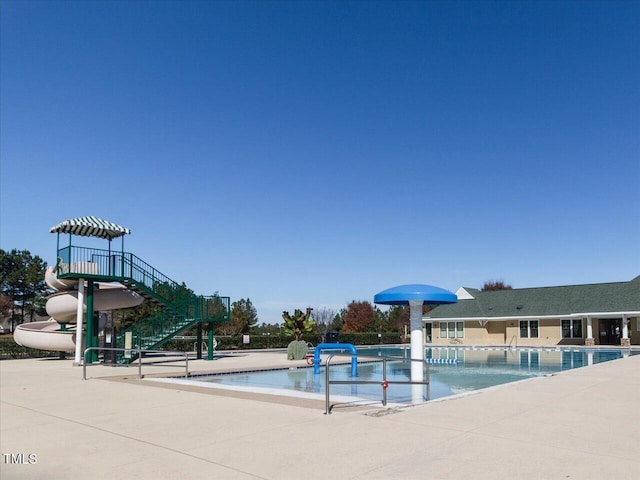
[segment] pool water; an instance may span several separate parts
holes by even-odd
[[[431,400],[473,391],[502,384],[546,375],[612,360],[639,353],[640,351],[587,349],[524,349],[458,348],[426,348],[426,358],[455,360],[456,364],[429,364],[428,369],[430,381],[429,390],[423,389],[423,398]],[[229,387],[250,387],[258,389],[281,389],[312,394],[324,394],[325,384],[324,364],[328,354],[324,354],[320,374],[314,374],[313,367],[269,371],[196,377],[197,381],[212,383]],[[353,385],[331,384],[331,395],[353,397],[360,399],[382,400],[382,385]],[[387,362],[387,381],[410,381],[410,361],[395,360]],[[372,361],[358,365],[358,377],[354,380],[382,381],[383,369],[382,362],[367,358]],[[412,386],[391,384],[387,388],[387,398],[390,403],[412,403]],[[410,358],[409,349],[404,347],[358,348],[359,355],[388,356]],[[330,370],[330,380],[352,380],[350,365],[334,365],[338,359],[347,360],[351,357],[334,357]]]

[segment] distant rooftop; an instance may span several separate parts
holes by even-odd
[[[507,290],[485,291],[465,287],[458,290],[457,294],[459,299],[457,303],[441,305],[429,312],[428,318],[438,319],[443,318],[492,318],[569,315],[583,313],[640,312],[640,275],[629,282],[623,282],[514,289]]]

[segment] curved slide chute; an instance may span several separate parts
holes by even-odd
[[[44,350],[66,352],[73,353],[76,348],[76,328],[78,303],[78,280],[57,279],[54,267],[48,267],[45,274],[45,280],[48,286],[57,292],[49,297],[46,304],[46,311],[51,317],[48,321],[34,322],[23,324],[16,327],[14,334],[15,342],[26,347]],[[99,283],[94,293],[94,311],[106,311],[132,307],[139,305],[144,300],[141,296],[117,283]],[[86,305],[83,310],[86,314]]]
[[[56,351],[71,353],[75,351],[76,336],[75,329],[71,330],[61,330],[61,325],[52,318],[48,321],[34,322],[18,325],[14,332],[14,341],[18,344],[27,347],[41,350]]]

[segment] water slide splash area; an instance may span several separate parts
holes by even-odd
[[[137,306],[147,299],[161,307],[159,311],[116,334],[116,347],[122,349],[135,347],[143,350],[156,348],[183,331],[197,326],[198,336],[202,335],[202,323],[208,323],[209,342],[213,343],[213,323],[229,320],[230,298],[217,295],[210,297],[196,295],[182,285],[170,279],[135,255],[124,251],[124,235],[131,233],[129,229],[95,217],[91,216],[68,220],[51,228],[50,233],[57,233],[57,266],[46,269],[45,282],[55,292],[47,300],[46,309],[51,318],[47,321],[23,324],[16,328],[13,339],[20,345],[48,351],[75,352],[75,362],[80,364],[85,347],[100,347],[94,314]],[[95,237],[108,240],[108,249],[89,248],[72,245],[72,236]],[[121,250],[112,250],[111,241],[119,236],[123,238]],[[97,359],[95,350],[87,353],[86,363]],[[69,234],[68,245],[61,245],[60,234]],[[202,358],[202,350],[197,350],[198,358]]]
[[[23,346],[42,350],[72,353],[76,351],[76,334],[78,306],[78,294],[79,279],[68,279],[62,280],[57,278],[55,267],[46,268],[45,279],[48,286],[56,292],[47,299],[46,308],[47,313],[51,318],[47,321],[27,323],[17,326],[14,335],[15,342]],[[144,301],[143,297],[118,283],[100,283],[96,284],[93,301],[95,311],[109,311],[137,306]],[[83,304],[81,309],[84,316],[87,312],[87,306]]]

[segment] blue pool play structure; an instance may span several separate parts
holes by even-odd
[[[423,339],[422,314],[422,306],[427,305],[434,305],[457,302],[457,296],[450,291],[434,286],[422,284],[408,284],[395,287],[382,291],[374,296],[374,303],[388,305],[408,305],[410,309],[411,343],[411,359],[421,362],[411,362],[411,381],[416,383],[414,387],[414,401],[419,402],[422,395],[419,383],[424,381],[423,363],[436,363],[425,359],[425,347]],[[321,343],[315,348],[312,361],[314,369],[314,374],[319,374],[321,361],[319,352],[326,351],[348,351],[352,354],[351,371],[351,377],[357,377],[357,351],[354,345],[346,343]]]
[[[379,293],[374,296],[374,303],[388,305],[410,305],[411,351],[411,359],[425,361],[425,347],[423,338],[422,309],[424,305],[437,305],[457,302],[457,296],[450,291],[434,286],[422,284],[408,284],[390,288]],[[423,380],[423,373],[422,366],[417,362],[412,362],[411,369],[411,380],[418,382]],[[414,400],[418,402],[421,395],[419,386],[414,386]]]
[[[321,361],[320,354],[321,351],[348,351],[352,354],[351,367],[351,377],[357,377],[357,349],[353,344],[345,343],[321,343],[315,347],[313,359],[314,374],[319,374]]]

